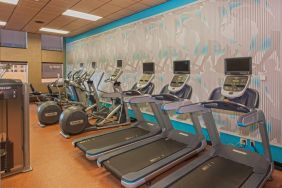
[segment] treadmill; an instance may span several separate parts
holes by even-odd
[[[177,112],[181,114],[193,111],[198,111],[207,115],[204,119],[212,144],[212,148],[209,152],[194,160],[175,172],[153,185],[152,188],[162,188],[166,187],[175,188],[189,187],[198,188],[204,188],[208,187],[219,188],[225,187],[232,188],[251,188],[262,187],[270,177],[273,169],[273,164],[270,149],[264,113],[258,109],[259,96],[258,91],[248,88],[251,75],[251,58],[230,58],[225,60],[225,72],[226,76],[223,88],[217,88],[212,93],[210,99],[215,101],[202,102],[198,104],[180,107]],[[246,127],[258,125],[259,130],[263,146],[263,155],[229,145],[225,145],[220,142],[219,134],[213,118],[211,110],[213,108],[245,113],[237,119],[237,125],[240,127]]]
[[[183,61],[174,61],[174,75],[172,80],[168,86],[164,87],[162,94],[150,96],[134,97],[130,99],[130,103],[137,103],[140,101],[145,101],[157,104],[160,116],[160,120],[163,132],[155,136],[122,148],[113,152],[109,153],[98,158],[97,162],[98,166],[103,166],[115,176],[120,179],[123,186],[132,188],[139,186],[149,181],[156,176],[186,159],[202,151],[206,146],[206,142],[204,137],[201,133],[201,127],[198,119],[192,115],[191,118],[194,126],[195,134],[191,134],[174,129],[169,118],[168,111],[176,110],[180,106],[187,104],[191,104],[191,101],[186,99],[191,97],[192,88],[185,82],[188,82],[190,75],[190,61],[185,60]]]
[[[141,111],[137,104],[131,104],[131,108],[134,112],[136,116],[137,121],[129,126],[130,127],[120,128],[112,131],[108,131],[103,133],[80,138],[73,141],[73,145],[85,153],[87,159],[92,160],[96,160],[100,156],[104,154],[126,145],[142,140],[160,133],[161,129],[159,125],[145,121]],[[128,102],[131,96],[141,95],[146,94],[152,94],[154,88],[154,84],[152,82],[154,78],[154,63],[149,62],[147,63],[143,63],[143,74],[140,79],[132,88],[132,90],[126,91],[123,92],[125,102]],[[152,111],[157,113],[155,109],[158,108],[153,104],[151,104]]]

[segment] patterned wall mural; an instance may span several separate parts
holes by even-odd
[[[151,61],[156,62],[155,93],[159,92],[162,86],[169,82],[172,77],[172,60],[190,59],[192,64],[192,74],[189,83],[193,88],[192,100],[196,102],[207,99],[211,90],[222,84],[224,76],[223,72],[224,58],[240,56],[253,56],[253,74],[251,87],[257,89],[261,95],[260,107],[266,112],[270,137],[272,144],[282,145],[282,135],[280,110],[281,90],[280,86],[281,64],[281,16],[282,0],[206,0],[161,14],[156,16],[71,43],[67,44],[67,70],[78,67],[80,63],[89,63],[93,61],[97,61],[99,70],[109,72],[113,70],[117,59],[122,59],[124,63],[124,73],[121,79],[124,89],[130,88],[139,77],[142,71],[142,62]],[[227,124],[224,122],[234,122],[236,115],[227,112],[224,116],[216,114],[218,124]],[[245,132],[233,126],[226,126],[220,129],[233,133],[256,137],[257,133]]]

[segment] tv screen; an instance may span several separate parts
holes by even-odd
[[[92,62],[91,65],[94,70],[96,67],[96,62]]]
[[[122,66],[122,60],[117,60],[117,67],[121,68]]]
[[[252,72],[252,58],[250,57],[240,57],[236,58],[229,58],[225,59],[225,74],[229,75],[232,74],[240,74],[238,75],[251,74]]]
[[[190,61],[188,60],[183,60],[179,61],[174,61],[173,64],[173,68],[174,74],[190,74]]]
[[[154,74],[155,70],[155,67],[153,62],[146,62],[148,63],[143,63],[143,73],[146,74]]]

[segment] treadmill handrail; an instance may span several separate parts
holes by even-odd
[[[246,114],[241,115],[238,119],[237,121],[237,125],[241,127],[246,127],[254,125],[257,123],[264,122],[265,120],[263,113],[261,110],[255,110]]]
[[[201,102],[202,105],[207,108],[213,108],[226,110],[231,111],[246,113],[248,113],[254,110],[254,108],[250,108],[246,106],[239,103],[234,102],[226,100],[211,100],[209,101]],[[224,107],[228,106],[228,109],[226,108],[222,108],[222,104]],[[217,106],[214,106],[215,105]]]
[[[151,95],[145,94],[146,95],[136,96],[131,97],[128,99],[128,103],[135,104],[143,103],[147,103],[154,102],[154,101]]]
[[[259,110],[256,110],[246,114],[240,116],[237,121],[237,125],[241,127],[246,127],[251,126],[258,125],[261,138],[263,146],[264,152],[264,156],[266,159],[268,161],[272,163],[272,155],[271,155],[269,139],[268,135],[266,122],[265,115],[263,111],[258,109]]]
[[[149,95],[145,94],[147,95],[138,96],[134,96],[129,99],[128,102],[132,104],[145,103],[158,103],[164,101],[174,102],[183,101],[183,99],[182,99],[170,94],[163,94],[153,95]],[[162,97],[162,99],[159,98]],[[165,100],[166,99],[168,100]]]
[[[178,114],[192,113],[197,112],[201,112],[208,111],[208,108],[207,108],[202,105],[200,104],[202,103],[192,103],[190,104],[184,104],[184,105],[179,107],[176,112]]]
[[[155,98],[153,99],[164,101],[170,101],[175,102],[184,100],[174,95],[166,93],[162,94],[158,94],[154,95],[151,96]]]
[[[165,111],[177,110],[179,107],[186,106],[193,104],[191,100],[184,100],[182,101],[172,102],[164,104],[161,106],[161,109]]]
[[[192,104],[190,105],[193,105],[194,109],[193,110],[192,109],[192,106],[187,106],[185,105],[180,107],[177,111],[177,113],[181,114],[185,113],[189,113],[191,109],[194,113],[198,108],[198,111],[202,111],[206,109],[212,109],[212,108],[238,112],[247,113],[254,111],[255,109],[247,107],[247,106],[235,102],[223,100],[210,100],[208,101],[200,102]],[[197,105],[197,109],[195,108]],[[228,105],[228,109],[227,107]],[[201,106],[203,107],[200,107]],[[227,108],[224,108],[225,107]]]

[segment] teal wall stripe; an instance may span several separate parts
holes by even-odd
[[[132,15],[110,23],[97,28],[93,29],[81,34],[71,37],[66,38],[66,43],[70,43],[85,38],[116,28],[133,22],[152,16],[165,12],[169,10],[177,8],[187,4],[188,4],[198,1],[196,0],[169,0],[168,2],[161,4]]]

